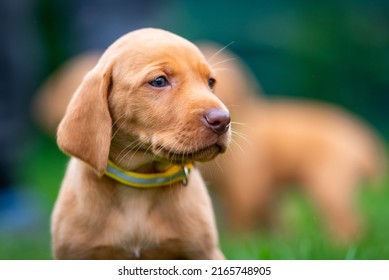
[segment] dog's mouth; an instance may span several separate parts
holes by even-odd
[[[216,143],[209,146],[193,150],[185,151],[179,151],[175,150],[162,146],[158,145],[153,149],[153,153],[157,156],[168,160],[173,163],[180,164],[188,162],[198,161],[202,162],[211,160],[216,157],[219,153],[223,153],[227,148],[223,146]]]

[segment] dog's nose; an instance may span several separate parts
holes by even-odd
[[[216,134],[221,135],[227,132],[229,128],[230,122],[231,121],[229,113],[225,110],[221,109],[217,109],[213,108],[207,112],[206,113],[204,117],[206,125],[216,133]]]

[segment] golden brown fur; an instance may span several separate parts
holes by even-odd
[[[262,223],[268,224],[277,221],[275,204],[279,201],[279,195],[285,186],[298,185],[309,195],[313,203],[324,216],[335,237],[341,240],[349,240],[357,237],[362,231],[360,218],[353,203],[356,188],[363,179],[374,179],[383,174],[384,160],[384,152],[375,133],[364,123],[338,107],[318,102],[297,100],[266,100],[259,91],[260,87],[244,64],[233,54],[226,51],[214,55],[221,47],[203,43],[200,47],[211,64],[215,65],[216,75],[219,82],[214,91],[229,109],[233,120],[233,148],[214,162],[201,165],[201,169],[206,181],[215,187],[222,197],[228,219],[234,228],[252,228]]]
[[[58,128],[57,141],[61,149],[72,156],[67,169],[52,217],[53,250],[55,258],[64,259],[219,259],[224,257],[219,249],[212,206],[203,181],[198,170],[192,168],[188,186],[177,183],[166,187],[139,189],[125,186],[103,175],[109,159],[127,170],[145,173],[164,171],[174,163],[182,164],[194,161],[206,161],[225,151],[230,138],[229,125],[226,121],[223,128],[216,130],[207,118],[212,111],[223,112],[224,120],[229,119],[225,106],[214,95],[208,83],[213,74],[211,69],[198,49],[188,41],[171,33],[157,29],[142,29],[123,36],[108,48],[96,65],[85,77],[74,95]],[[167,78],[169,84],[160,88],[149,83],[162,76]]]

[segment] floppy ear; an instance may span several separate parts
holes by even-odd
[[[57,143],[61,150],[70,155],[78,158],[87,163],[96,170],[99,176],[103,175],[107,165],[110,147],[112,125],[112,121],[108,107],[108,93],[110,89],[111,81],[111,68],[102,71],[96,67],[86,75],[75,93],[68,106],[65,114],[58,128],[57,135]]]

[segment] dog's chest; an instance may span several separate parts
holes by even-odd
[[[186,238],[179,236],[173,228],[174,228],[171,218],[165,216],[160,209],[164,207],[165,202],[154,198],[152,192],[143,194],[136,190],[124,194],[121,204],[117,211],[113,212],[111,218],[113,227],[116,228],[113,240],[128,252],[128,258],[139,259],[160,259],[158,258],[172,259],[183,258],[181,249],[186,242]]]

